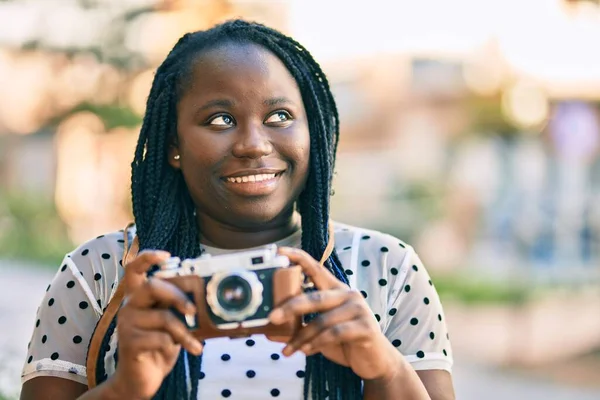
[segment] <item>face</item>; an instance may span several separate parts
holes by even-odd
[[[297,83],[283,64],[275,55],[257,45],[228,43],[203,53],[194,61],[191,78],[184,85],[184,91],[177,108],[178,122],[178,143],[169,150],[169,161],[172,166],[181,170],[198,213],[233,227],[246,228],[272,223],[290,216],[295,201],[304,187],[308,173],[310,142],[305,109]],[[180,155],[179,160],[175,160],[174,155]]]

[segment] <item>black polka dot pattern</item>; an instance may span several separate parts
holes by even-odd
[[[434,286],[426,270],[410,246],[373,231],[353,237],[352,227],[348,233],[340,233],[337,249],[343,271],[351,280],[352,288],[359,291],[393,348],[413,359],[422,359],[438,368],[446,368],[451,359],[447,330]],[[30,343],[25,365],[31,370],[35,370],[34,360],[60,361],[61,357],[76,364],[62,370],[84,377],[86,350],[94,326],[85,327],[85,321],[95,315],[95,300],[102,311],[103,301],[117,286],[113,280],[116,261],[123,264],[118,254],[122,254],[124,239],[111,235],[106,236],[97,244],[93,241],[73,254],[72,265],[67,262],[59,265],[59,272],[47,290],[52,289],[40,308],[33,338]],[[202,369],[209,372],[197,371],[202,383],[199,388],[199,398],[237,398],[245,393],[242,385],[253,385],[252,390],[259,389],[259,398],[277,398],[300,397],[306,376],[304,358],[300,364],[295,357],[283,357],[280,352],[283,345],[255,336],[238,340],[234,344],[213,346],[209,342],[202,363]],[[227,374],[210,374],[218,367],[227,368]],[[72,353],[85,356],[80,360],[72,360]],[[273,381],[272,376],[281,377],[281,381]],[[111,355],[107,359],[110,364],[115,357]],[[105,345],[103,352],[111,347]],[[210,247],[204,250],[211,253]]]

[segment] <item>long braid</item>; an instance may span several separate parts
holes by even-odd
[[[337,109],[326,76],[307,50],[296,41],[276,31],[259,24],[236,20],[219,25],[209,30],[183,35],[158,69],[148,98],[146,112],[132,164],[132,188],[133,210],[141,249],[163,249],[182,258],[196,257],[200,255],[200,230],[195,219],[194,206],[181,172],[170,167],[166,159],[166,148],[177,140],[176,129],[176,105],[185,89],[184,81],[189,78],[195,57],[210,48],[214,48],[225,42],[252,43],[262,46],[277,56],[290,72],[298,84],[307,114],[310,136],[310,154],[309,173],[306,185],[298,200],[297,208],[302,217],[302,248],[315,258],[319,260],[327,245],[331,187],[339,135],[339,121]],[[336,364],[319,354],[307,357],[304,398],[311,397],[315,400],[334,399],[354,400],[362,398],[360,378],[348,368]],[[154,399],[182,398],[196,399],[201,371],[202,356],[196,357],[182,351],[174,368],[164,381]],[[324,265],[341,281],[348,284],[348,280],[335,249]],[[115,320],[104,339],[107,345],[114,330]],[[189,373],[191,388],[187,388],[186,369]],[[103,367],[98,366],[103,375],[99,381],[106,378]],[[101,351],[99,362],[103,362],[105,352]],[[309,315],[306,320],[311,320],[316,315]]]

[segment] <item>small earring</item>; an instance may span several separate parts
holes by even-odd
[[[175,160],[179,160],[180,159],[180,155],[176,155],[173,157]]]

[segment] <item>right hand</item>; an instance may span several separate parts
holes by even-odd
[[[176,286],[158,278],[146,278],[146,273],[150,267],[167,259],[171,255],[162,251],[143,251],[135,259],[125,266],[124,282],[125,286],[125,303],[119,311],[117,321],[118,343],[118,362],[116,371],[112,379],[115,390],[126,399],[149,399],[158,391],[164,378],[169,374],[176,362],[182,346],[190,353],[197,356],[202,353],[202,344],[190,334],[187,328],[168,308],[173,307],[185,314],[196,313],[196,308]]]

